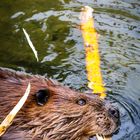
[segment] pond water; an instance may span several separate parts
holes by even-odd
[[[79,91],[87,91],[87,81],[85,67],[85,55],[81,33],[78,27],[80,22],[79,17],[81,7],[87,5],[95,9],[94,15],[96,31],[100,34],[99,41],[101,60],[101,67],[105,84],[108,91],[108,99],[119,108],[121,113],[121,125],[119,133],[113,135],[113,140],[140,140],[140,1],[138,0],[58,0],[54,1],[50,0],[1,0],[0,5],[0,66],[7,67],[17,70],[23,70],[35,74],[39,74],[47,76],[57,80]],[[32,41],[38,52],[39,57],[39,61],[37,63],[33,53],[29,47],[22,30],[24,27],[30,35]]]

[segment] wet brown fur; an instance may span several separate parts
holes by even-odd
[[[20,99],[24,93],[26,89],[29,82],[31,83],[31,91],[29,96],[25,104],[19,112],[14,121],[6,133],[2,136],[1,140],[62,140],[87,140],[91,136],[97,133],[102,133],[100,134],[108,135],[112,133],[117,127],[116,122],[113,118],[108,115],[108,107],[103,100],[97,97],[90,94],[85,94],[74,91],[57,83],[43,77],[39,76],[35,76],[22,72],[18,72],[4,68],[0,68],[0,121],[2,121],[6,116],[13,108]],[[42,106],[37,105],[35,95],[40,89],[48,89],[50,93],[50,96],[47,103]],[[81,106],[76,102],[81,98],[86,100],[86,105]]]

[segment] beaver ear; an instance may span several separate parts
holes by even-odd
[[[48,100],[50,96],[50,93],[48,89],[41,89],[43,90],[39,90],[36,94],[36,100],[38,105],[43,106]]]

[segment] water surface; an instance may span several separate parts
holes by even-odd
[[[13,1],[7,0],[1,0],[0,5],[0,66],[7,67],[18,70],[23,70],[35,74],[40,74],[57,80],[71,87],[80,91],[87,91],[87,81],[85,67],[85,55],[81,33],[78,27],[79,23],[79,15],[81,7],[86,5],[91,6],[94,10],[95,27],[100,35],[99,42],[101,58],[101,65],[104,81],[107,87],[109,100],[119,108],[121,113],[121,127],[119,132],[113,136],[113,140],[140,140],[140,1],[138,0],[87,0],[56,0],[55,2],[51,0],[17,0]],[[22,30],[24,27],[30,35],[32,41],[38,52],[40,62],[37,62],[31,50],[28,45]]]

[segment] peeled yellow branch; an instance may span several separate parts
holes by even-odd
[[[82,10],[80,18],[81,18],[81,29],[84,41],[86,56],[86,66],[88,81],[88,87],[93,90],[93,93],[98,94],[100,94],[100,97],[103,98],[106,96],[105,90],[103,82],[102,77],[100,66],[100,57],[98,47],[98,34],[97,34],[95,29],[94,28],[94,18],[93,20],[92,15],[93,9],[87,6],[85,6]],[[98,136],[100,135],[96,134],[96,138],[99,140],[111,140],[111,137],[105,138],[107,137]]]
[[[86,54],[86,65],[88,81],[88,87],[93,90],[93,93],[100,94],[100,97],[103,98],[106,96],[105,91],[106,91],[103,84],[102,76],[100,66],[100,57],[98,47],[98,34],[97,34],[95,29],[94,28],[94,18],[93,20],[92,15],[93,9],[87,6],[85,6],[82,10],[80,18],[81,18],[81,29],[84,41],[85,48]]]

